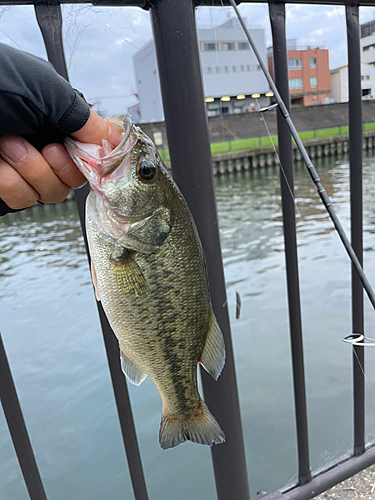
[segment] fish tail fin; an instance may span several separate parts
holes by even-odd
[[[225,441],[225,435],[218,423],[208,409],[205,403],[201,400],[201,406],[192,414],[186,418],[180,416],[163,414],[160,426],[159,438],[160,446],[164,449],[172,448],[183,442],[189,440],[196,443],[210,445],[219,444]]]

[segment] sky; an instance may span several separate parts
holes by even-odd
[[[87,100],[95,105],[95,109],[109,115],[123,114],[129,106],[136,102],[134,95],[136,88],[133,67],[132,56],[152,38],[152,31],[148,12],[136,7],[94,7],[90,4],[62,5],[64,43],[70,79],[73,86],[83,92]],[[347,64],[345,7],[312,5],[300,5],[288,4],[286,8],[286,20],[287,38],[296,38],[298,47],[312,46],[330,49],[330,69]],[[41,57],[46,58],[43,42],[35,19],[33,6],[0,7],[0,42],[19,48]],[[266,46],[272,45],[271,31],[268,16],[268,4],[244,3],[238,7],[250,27],[263,27],[265,31]],[[206,28],[218,25],[236,15],[231,7],[199,7],[196,11],[197,26]],[[360,23],[375,19],[375,8],[363,6],[360,10]]]

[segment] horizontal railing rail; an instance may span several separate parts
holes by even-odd
[[[212,448],[212,457],[218,500],[249,500],[249,488],[238,394],[228,313],[212,172],[212,165],[195,23],[194,10],[197,5],[232,5],[236,11],[237,1],[154,0],[150,1],[103,0],[90,3],[102,6],[137,6],[150,10],[160,79],[172,172],[186,199],[194,216],[206,255],[213,307],[223,332],[227,350],[226,366],[218,382],[214,382],[205,372],[201,372],[205,399],[222,426],[227,436],[226,443]],[[282,167],[280,178],[282,203],[291,347],[298,456],[298,482],[264,495],[264,499],[306,500],[313,497],[375,462],[375,443],[365,443],[364,347],[353,344],[354,447],[351,453],[317,471],[311,472],[309,450],[302,326],[300,300],[293,178],[293,164],[291,132],[285,119],[289,109],[288,64],[285,28],[285,3],[269,0],[269,12],[273,39],[276,93],[280,98],[277,123],[279,155]],[[375,6],[375,0],[364,0],[354,4],[350,1],[329,1],[311,0],[307,3],[345,5],[348,37],[350,178],[351,198],[351,246],[354,260],[359,259],[352,269],[352,332],[364,334],[363,285],[356,273],[363,263],[362,180],[362,113],[358,6]],[[120,365],[117,342],[99,302],[98,308],[135,499],[147,500],[148,496],[127,387]],[[3,346],[0,338],[0,397],[31,500],[42,500],[46,497],[27,433]],[[0,5],[34,5],[37,19],[50,61],[64,78],[68,79],[63,46],[61,3],[84,3],[79,0],[58,2],[41,0],[0,0]],[[77,204],[84,235],[84,204],[89,188],[77,191]],[[306,4],[306,0],[296,0],[290,3]]]

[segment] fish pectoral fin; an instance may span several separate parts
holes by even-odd
[[[199,362],[208,373],[216,380],[217,380],[223,369],[225,362],[225,346],[223,336],[219,325],[213,311],[211,311],[210,324],[204,348]]]
[[[170,223],[171,215],[169,209],[162,207],[154,211],[154,212],[151,216],[133,225],[126,234],[119,242],[127,248],[143,253],[152,253],[157,251],[167,238],[170,231]]]
[[[96,300],[99,301],[101,300],[99,294],[97,281],[97,277],[94,265],[92,259],[90,264],[91,270],[92,283],[93,283]]]
[[[120,345],[120,355],[121,367],[123,372],[131,383],[138,386],[144,381],[147,376],[138,366],[134,361],[130,359],[128,355],[122,350]]]
[[[112,267],[117,283],[121,289],[123,289],[125,293],[129,294],[130,293],[139,296],[146,292],[148,288],[143,273],[138,265],[131,256],[131,253],[121,247],[117,247],[121,252],[114,251],[111,257]]]

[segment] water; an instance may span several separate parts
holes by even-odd
[[[129,499],[133,497],[85,253],[74,202],[53,206],[37,206],[17,214],[9,214],[0,220],[1,329],[27,424],[49,500],[76,500]],[[280,194],[277,169],[270,169],[215,179],[223,255],[252,499],[260,489],[270,491],[296,479],[296,448]],[[295,175],[298,210],[298,237],[311,461],[313,470],[352,449],[352,412],[351,347],[341,340],[351,332],[350,263],[303,166],[297,166]],[[150,500],[215,500],[215,489],[209,448],[187,443],[167,452],[161,451],[157,439],[161,408],[160,399],[151,381],[147,379],[140,387],[129,386]],[[3,415],[0,411],[0,499],[21,500],[28,498]],[[349,176],[347,159],[316,164],[324,186],[331,197],[345,229],[349,231]],[[365,268],[371,283],[375,284],[375,184],[374,157],[364,160],[364,228]],[[375,438],[375,400],[367,387],[367,440]],[[375,349],[367,348],[368,383],[375,393]],[[366,299],[366,334],[375,338],[374,314]],[[242,300],[241,319],[235,320],[235,291],[240,293]]]

